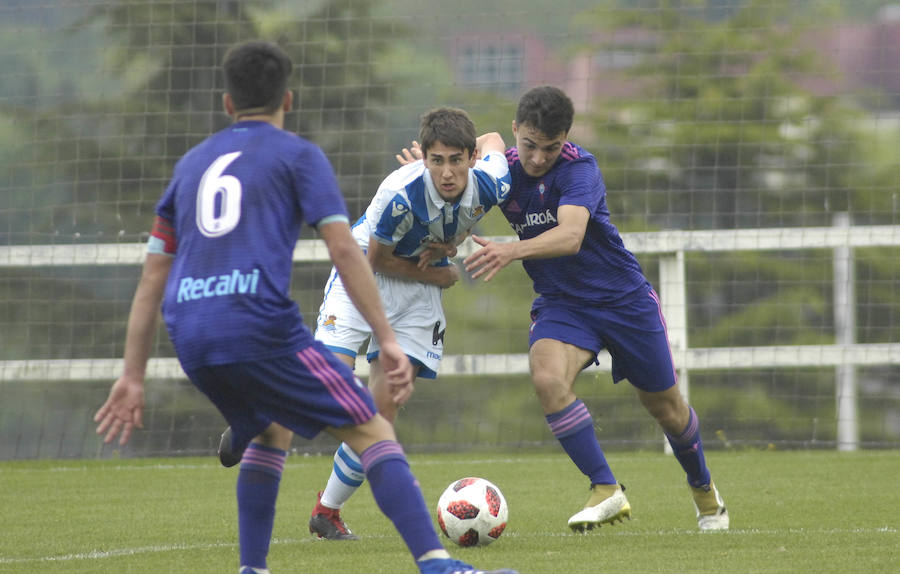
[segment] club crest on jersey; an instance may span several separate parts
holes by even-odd
[[[328,331],[336,331],[336,325],[337,317],[334,315],[328,315],[322,323],[322,328]]]
[[[474,219],[480,217],[484,215],[484,209],[483,205],[478,205],[469,215],[470,218]]]
[[[398,201],[392,202],[391,215],[395,218],[404,215],[408,211],[408,207],[402,203]]]

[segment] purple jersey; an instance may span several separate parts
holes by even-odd
[[[190,150],[177,164],[171,181],[157,207],[157,214],[174,228],[176,250],[163,301],[163,316],[180,361],[186,370],[202,366],[261,360],[296,351],[314,343],[296,304],[289,296],[293,252],[302,224],[314,225],[325,220],[339,219],[347,222],[348,214],[330,164],[318,147],[300,137],[264,122],[244,121],[220,131]]]
[[[611,223],[606,203],[605,185],[595,159],[589,152],[570,142],[566,142],[554,166],[545,174],[538,178],[527,175],[519,160],[517,147],[510,148],[506,153],[511,172],[512,186],[508,200],[500,206],[506,218],[521,240],[529,239],[557,226],[557,210],[560,205],[574,205],[586,207],[591,214],[579,253],[571,256],[523,260],[523,266],[533,282],[535,292],[544,298],[563,301],[585,301],[603,304],[609,304],[637,291],[646,289],[647,282],[635,257],[625,247],[616,227]]]

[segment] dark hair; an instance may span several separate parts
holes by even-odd
[[[554,137],[561,133],[568,133],[573,123],[574,107],[570,98],[561,89],[551,86],[541,86],[532,89],[525,93],[519,100],[515,119],[518,126],[526,124],[549,137]]]
[[[240,43],[232,47],[226,52],[222,66],[224,74],[226,90],[233,100],[236,111],[251,111],[262,113],[273,113],[278,109],[282,102],[293,67],[290,57],[277,44],[255,40]]]
[[[419,135],[419,142],[424,155],[427,155],[428,150],[439,142],[447,146],[467,150],[470,156],[474,153],[476,145],[476,133],[474,124],[465,111],[461,109],[448,107],[443,107],[430,110],[422,116]]]

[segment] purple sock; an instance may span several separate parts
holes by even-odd
[[[694,487],[704,486],[710,483],[710,474],[706,464],[699,428],[699,420],[694,410],[690,407],[690,416],[688,424],[681,434],[676,437],[666,433],[666,436],[675,456],[687,474],[688,483]]]
[[[255,443],[251,443],[243,454],[237,484],[237,497],[241,566],[250,566],[258,568],[265,568],[273,527],[277,494],[287,452],[280,449],[272,448]]]
[[[386,440],[374,444],[363,452],[360,456],[365,473],[376,501],[380,509],[394,524],[415,559],[430,551],[443,548],[434,529],[431,516],[428,511],[417,480],[411,472],[407,460],[400,444],[394,441]]]
[[[592,484],[615,484],[616,480],[606,460],[593,428],[593,420],[587,407],[577,398],[573,403],[558,412],[546,415],[547,422],[551,430],[566,452],[582,473],[589,477]]]

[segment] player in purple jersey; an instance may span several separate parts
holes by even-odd
[[[266,574],[276,501],[288,447],[273,430],[278,424],[309,439],[325,430],[361,454],[361,462],[377,504],[396,526],[423,574],[460,574],[473,571],[471,566],[450,558],[437,537],[423,497],[390,422],[376,412],[373,398],[348,367],[311,336],[289,294],[293,250],[302,223],[317,227],[354,303],[369,323],[380,344],[382,362],[393,392],[403,394],[412,383],[412,366],[395,338],[378,296],[371,267],[350,233],[348,217],[331,166],[317,146],[283,130],[284,114],[292,108],[292,92],[286,88],[293,67],[290,58],[274,44],[252,40],[229,49],[223,65],[226,87],[223,104],[234,125],[213,135],[188,152],[177,164],[171,182],[157,207],[157,217],[128,321],[124,370],[94,418],[106,442],[127,443],[135,427],[142,427],[143,383],[159,307],[163,301],[163,315],[179,359],[190,380],[215,404],[229,422],[237,442],[252,440],[243,455],[237,485],[241,574]]]
[[[508,200],[500,207],[521,241],[498,244],[473,235],[480,248],[465,259],[466,270],[488,281],[512,261],[521,259],[538,295],[533,304],[529,357],[533,384],[552,432],[579,469],[591,480],[591,495],[584,508],[569,519],[568,525],[577,532],[631,516],[630,505],[606,461],[594,430],[592,415],[572,391],[575,378],[582,369],[596,361],[597,353],[606,347],[612,357],[614,382],[627,378],[635,388],[642,403],[664,431],[676,457],[687,474],[700,530],[723,530],[729,528],[729,515],[706,466],[697,415],[680,394],[658,298],[646,279],[635,257],[625,248],[615,226],[610,222],[603,181],[594,156],[566,139],[575,115],[572,102],[559,88],[546,86],[532,89],[521,97],[512,127],[517,146],[507,151],[513,185]]]

